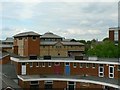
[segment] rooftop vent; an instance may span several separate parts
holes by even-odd
[[[37,56],[35,55],[30,55],[29,58],[29,60],[37,60]]]
[[[83,56],[75,56],[75,60],[83,60]]]
[[[44,59],[45,60],[51,60],[51,56],[47,55],[49,56],[45,56],[43,57]]]
[[[88,57],[88,61],[89,60],[97,61],[98,59],[98,57]]]

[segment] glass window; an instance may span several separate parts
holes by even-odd
[[[33,67],[33,63],[31,62],[29,63],[30,67]]]
[[[39,63],[37,61],[36,66],[37,67],[39,67]]]
[[[49,61],[48,66],[49,67],[51,67],[52,62],[51,64]]]
[[[43,67],[45,67],[45,63],[43,61],[42,66]]]
[[[117,41],[118,41],[118,30],[114,31],[114,40]]]
[[[120,71],[120,65],[118,65],[118,71]]]
[[[89,68],[90,66],[90,64],[88,62],[86,65],[86,68]]]
[[[37,81],[31,81],[31,83],[29,84],[34,85],[38,85],[40,83]]]
[[[77,63],[73,63],[73,67],[76,68],[77,67]]]
[[[59,62],[55,62],[55,65],[58,66],[61,64]]]
[[[83,63],[80,63],[80,68],[84,67],[83,66]]]
[[[69,66],[69,64],[70,63],[66,62],[66,66]]]
[[[36,38],[36,36],[33,36],[32,39],[35,40]]]
[[[94,69],[96,67],[95,63],[93,63],[92,66]]]
[[[21,36],[19,39],[20,40],[22,40]]]

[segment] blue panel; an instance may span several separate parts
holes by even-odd
[[[70,75],[70,66],[65,66],[65,73],[66,75]]]

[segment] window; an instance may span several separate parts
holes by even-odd
[[[60,53],[58,53],[58,56],[60,56]]]
[[[55,65],[58,66],[61,64],[59,62],[55,62]]]
[[[45,63],[43,61],[42,66],[43,67],[45,67]]]
[[[120,65],[118,65],[118,71],[120,71]]]
[[[37,61],[36,66],[37,67],[39,67],[39,63]]]
[[[45,48],[45,46],[42,47]]]
[[[51,64],[53,63],[48,62],[48,67],[51,67]]]
[[[99,77],[104,77],[104,69],[103,64],[100,64],[99,67]]]
[[[67,81],[67,90],[75,90],[76,84],[77,83],[69,81],[68,83]]]
[[[67,61],[65,65],[68,66],[69,66],[69,63]]]
[[[114,32],[114,41],[118,41],[118,30],[117,30],[115,31]]]
[[[33,36],[32,39],[35,40],[36,38],[36,36]]]
[[[56,46],[56,48],[61,48],[61,46]]]
[[[47,80],[49,81],[45,81],[44,84],[53,84],[53,81],[51,80]]]
[[[21,36],[19,39],[20,40],[22,40]]]
[[[31,62],[29,63],[30,67],[33,67],[33,63]]]
[[[40,83],[37,81],[32,81],[31,80],[30,85],[38,85]]]
[[[109,69],[109,78],[114,78],[114,66],[113,65],[111,66],[110,64]]]
[[[94,62],[92,65],[92,68],[95,68],[96,66],[96,64]]]
[[[44,82],[45,86],[45,90],[53,90],[53,81],[46,81]]]
[[[80,68],[84,67],[83,66],[83,63],[80,63]]]
[[[77,63],[73,63],[73,67],[76,68],[77,67]]]
[[[90,66],[90,64],[88,63],[86,63],[86,68],[89,68]]]

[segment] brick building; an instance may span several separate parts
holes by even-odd
[[[118,27],[111,27],[113,28],[109,28],[109,38],[112,42],[113,41],[117,43],[120,42],[120,28]]]
[[[14,52],[17,54],[21,56],[25,56],[27,57],[31,55],[34,55],[42,57],[46,55],[49,55],[55,57],[73,57],[77,55],[82,55],[82,52],[83,54],[85,47],[84,49],[84,44],[78,42],[68,41],[64,41],[63,38],[50,32],[45,33],[45,34],[40,36],[40,35],[34,32],[24,32],[26,33],[21,33],[14,36]]]
[[[82,53],[84,50],[84,46],[82,43],[67,41],[63,38],[50,32],[46,33],[39,38],[40,35],[36,34],[33,32],[22,33],[14,36],[15,40],[14,41],[15,52],[19,51],[18,52],[19,55],[24,56],[19,58],[11,57],[11,63],[15,65],[18,78],[18,85],[24,89],[25,90],[32,90],[30,89],[37,90],[42,90],[40,89],[47,90],[59,89],[62,90],[75,90],[84,89],[88,90],[89,89],[94,90],[92,89],[107,90],[115,90],[120,89],[119,81],[120,75],[120,64],[118,60],[119,59],[104,59],[95,57],[83,58]],[[36,56],[40,55],[40,57]]]
[[[55,89],[57,88],[61,90],[73,90],[86,88],[87,89],[91,89],[110,90],[115,90],[119,88],[120,88],[119,82],[120,74],[120,64],[117,59],[101,59],[99,58],[95,60],[94,58],[90,59],[80,60],[76,60],[73,58],[52,58],[48,60],[45,60],[42,58],[35,60],[30,60],[26,58],[17,58],[11,57],[12,62],[16,65],[17,72],[19,80],[19,86],[20,86],[25,89],[30,90],[33,88],[37,90],[42,90],[40,89],[48,90],[49,87],[49,90]]]
[[[13,38],[9,37],[7,38],[5,39],[7,40],[0,40],[0,47],[1,51],[13,52]]]

